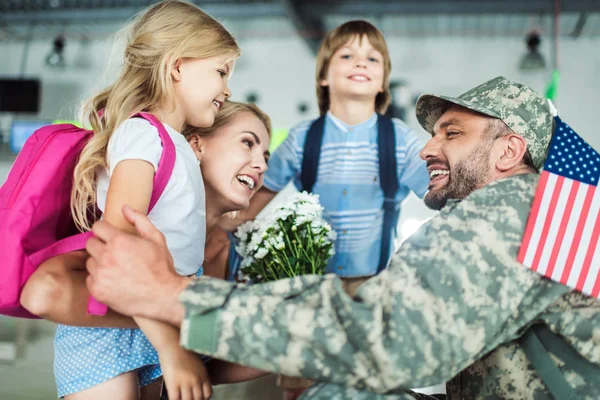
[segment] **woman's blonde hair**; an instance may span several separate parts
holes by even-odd
[[[107,166],[106,156],[107,146],[111,135],[118,126],[133,115],[142,111],[151,111],[160,105],[172,100],[173,88],[171,82],[171,72],[176,60],[184,58],[206,58],[231,54],[232,61],[240,55],[240,50],[233,36],[217,21],[194,5],[183,1],[175,0],[168,0],[153,5],[135,19],[128,28],[129,33],[124,56],[124,64],[119,77],[116,82],[95,96],[84,106],[83,113],[95,134],[84,148],[74,172],[74,179],[71,200],[71,209],[74,220],[79,229],[83,231],[89,230],[96,217],[96,174],[99,168]]]
[[[192,136],[197,135],[203,137],[210,137],[219,129],[229,124],[239,115],[243,113],[249,113],[257,117],[264,125],[270,137],[272,130],[271,121],[268,115],[263,112],[259,107],[251,103],[243,103],[227,100],[223,105],[219,111],[212,126],[208,127],[195,127],[188,125],[183,129],[183,135],[189,140]]]
[[[365,37],[369,40],[371,46],[382,54],[384,71],[383,88],[383,92],[377,94],[375,101],[375,110],[381,114],[385,113],[392,99],[389,87],[390,82],[391,62],[387,45],[384,37],[380,31],[373,25],[363,20],[355,20],[344,23],[327,34],[320,47],[317,56],[316,81],[316,87],[318,103],[321,115],[323,115],[329,110],[330,104],[329,90],[327,86],[322,86],[320,82],[326,79],[331,58],[338,49],[352,40],[357,37],[361,40]]]
[[[183,129],[183,133],[187,140],[196,135],[206,138],[212,136],[216,131],[232,122],[238,115],[245,113],[249,113],[257,117],[264,125],[270,138],[272,134],[272,126],[270,117],[259,108],[259,107],[252,103],[244,103],[226,100],[219,111],[212,126],[208,127],[195,127],[188,125]],[[235,219],[240,211],[230,211],[224,215],[224,217]]]

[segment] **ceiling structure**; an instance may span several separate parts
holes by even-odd
[[[348,19],[363,18],[375,23],[386,36],[416,37],[481,36],[522,37],[535,28],[543,35],[553,35],[555,27],[555,16],[559,15],[557,27],[561,36],[574,38],[600,37],[600,0],[361,0],[197,0],[193,2],[210,14],[230,24],[239,23],[242,28],[236,35],[281,35],[281,29],[274,29],[268,25],[277,24],[277,20],[290,20],[296,30],[288,34],[297,34],[304,38],[308,46],[315,52],[325,32]],[[110,36],[122,26],[125,21],[154,2],[150,0],[0,0],[0,40],[27,40],[37,38],[51,38],[57,34],[87,38]],[[263,31],[254,26],[245,33],[242,24],[253,19],[266,19]]]

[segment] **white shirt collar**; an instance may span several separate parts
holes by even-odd
[[[377,121],[378,115],[374,112],[366,121],[353,125],[348,124],[343,121],[334,115],[329,111],[328,111],[326,115],[338,128],[344,132],[348,132],[353,131],[356,129],[367,128],[371,128]]]

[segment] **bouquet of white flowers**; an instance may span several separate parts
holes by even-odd
[[[242,258],[241,271],[243,277],[256,283],[293,277],[306,274],[323,274],[330,258],[334,253],[334,244],[336,234],[328,223],[322,217],[323,208],[320,204],[317,195],[302,192],[293,195],[291,201],[266,215],[241,225],[235,234],[240,243],[235,248]],[[278,385],[287,389],[305,388],[313,384],[309,380],[288,376],[278,376]]]
[[[236,250],[242,256],[241,273],[254,282],[261,282],[277,280],[307,274],[323,274],[330,258],[334,253],[333,245],[337,235],[326,221],[322,218],[323,207],[319,204],[318,195],[303,192],[294,194],[290,202],[280,207],[273,212],[252,221],[247,222],[239,227],[235,235],[239,240]]]

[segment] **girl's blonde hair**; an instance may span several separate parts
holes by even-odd
[[[74,220],[79,229],[83,231],[90,230],[96,216],[96,174],[99,168],[107,167],[106,156],[107,146],[114,129],[137,112],[150,111],[172,100],[173,90],[171,82],[171,72],[176,60],[184,58],[207,58],[231,53],[232,60],[240,56],[240,50],[233,36],[217,21],[194,5],[183,1],[175,0],[168,0],[153,5],[137,17],[128,28],[129,32],[122,71],[116,82],[95,96],[84,106],[83,113],[95,134],[84,148],[74,172],[74,179],[71,197],[71,209]]]
[[[383,35],[375,26],[363,20],[355,20],[344,23],[327,34],[320,47],[317,56],[316,81],[316,88],[318,103],[321,115],[324,115],[329,110],[330,104],[329,88],[321,85],[321,81],[327,78],[328,71],[331,58],[336,51],[350,41],[357,37],[361,40],[365,37],[369,40],[371,46],[382,54],[384,71],[383,88],[383,92],[377,94],[375,101],[375,110],[381,114],[385,113],[390,103],[392,98],[389,86],[390,82],[391,62],[388,49],[387,44]]]
[[[218,113],[212,126],[208,127],[194,127],[187,124],[182,133],[188,140],[193,136],[197,135],[203,137],[209,137],[213,135],[215,131],[229,124],[239,115],[243,113],[249,113],[257,117],[264,125],[270,137],[272,129],[271,121],[268,115],[263,112],[259,107],[251,103],[242,103],[228,100],[223,104]]]

